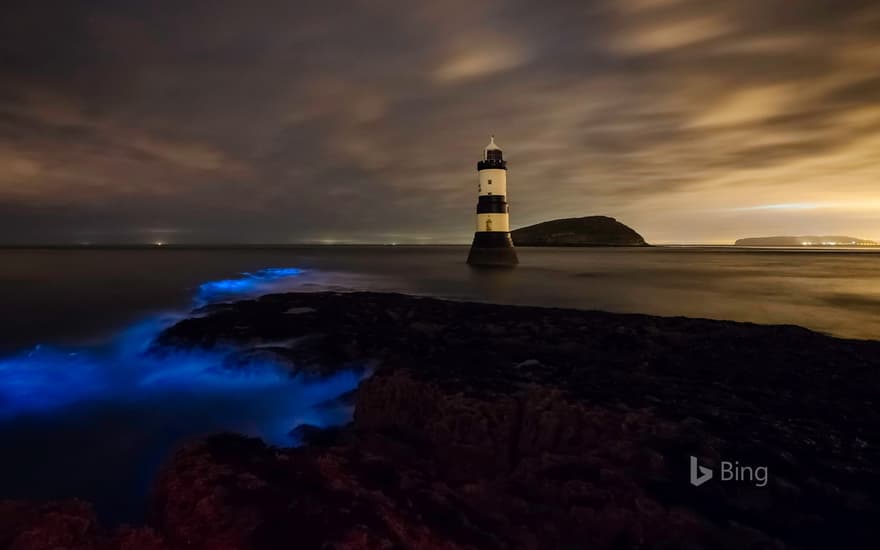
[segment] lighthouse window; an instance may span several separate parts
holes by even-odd
[[[488,179],[488,184],[490,185],[492,184],[492,180],[490,179]]]

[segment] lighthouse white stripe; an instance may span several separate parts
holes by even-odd
[[[500,169],[485,169],[479,171],[479,195],[506,195],[507,187],[507,171]]]
[[[493,213],[489,214],[476,214],[476,231],[481,232],[509,232],[509,216],[505,213]]]

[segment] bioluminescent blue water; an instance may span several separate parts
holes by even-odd
[[[0,421],[20,414],[49,411],[87,400],[149,400],[164,392],[190,392],[205,395],[255,395],[280,389],[296,398],[277,403],[277,418],[264,428],[249,431],[278,444],[290,443],[287,432],[294,426],[288,423],[306,415],[310,422],[321,424],[326,420],[305,412],[309,407],[352,389],[359,382],[360,374],[344,372],[325,379],[306,382],[293,378],[279,365],[254,363],[242,369],[227,369],[222,367],[223,358],[232,350],[170,350],[160,356],[145,353],[160,331],[183,316],[169,313],[150,317],[125,328],[107,342],[99,346],[70,348],[42,345],[0,360]],[[194,300],[197,305],[258,295],[281,288],[281,284],[304,273],[298,268],[267,268],[253,273],[243,273],[237,278],[206,282],[199,286]]]
[[[151,316],[124,328],[100,345],[69,347],[42,345],[0,359],[0,433],[5,449],[0,470],[0,496],[51,498],[79,495],[96,501],[113,518],[132,519],[129,497],[145,492],[153,472],[178,441],[203,434],[226,430],[257,436],[277,445],[292,445],[291,430],[299,424],[338,425],[351,419],[350,407],[329,405],[338,396],[355,388],[366,371],[347,370],[325,378],[304,380],[290,375],[282,366],[263,360],[235,369],[223,368],[223,360],[234,349],[202,350],[170,349],[160,355],[145,353],[161,330],[183,317],[179,312]],[[202,283],[193,301],[196,305],[251,296],[290,287],[303,272],[293,268],[270,268],[232,279]],[[6,472],[24,471],[24,477]]]
[[[249,294],[261,294],[270,292],[287,279],[301,275],[303,271],[296,268],[266,268],[253,273],[243,273],[237,278],[227,279],[207,282],[199,285],[195,301],[199,304],[214,302]]]
[[[352,371],[344,371],[323,379],[304,381],[291,376],[282,366],[268,362],[254,362],[242,368],[230,369],[222,367],[224,358],[230,350],[202,351],[172,350],[159,356],[145,354],[139,351],[152,340],[144,331],[135,330],[146,339],[135,343],[127,335],[107,347],[73,350],[41,346],[22,354],[0,360],[0,421],[31,413],[45,413],[87,401],[146,402],[168,394],[187,394],[189,399],[215,399],[240,401],[248,396],[261,401],[273,400],[272,410],[263,410],[246,432],[280,445],[290,444],[289,429],[303,422],[319,425],[334,424],[346,421],[347,414],[324,408],[317,412],[308,409],[352,389],[359,383],[362,374]],[[150,321],[147,326],[154,327],[157,323]],[[247,404],[244,409],[254,411]]]

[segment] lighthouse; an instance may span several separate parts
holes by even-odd
[[[512,266],[517,264],[518,260],[510,234],[509,217],[509,207],[507,201],[507,170],[502,151],[492,136],[490,142],[484,150],[482,158],[477,164],[479,179],[475,234],[468,258],[467,263],[473,265],[498,266]]]

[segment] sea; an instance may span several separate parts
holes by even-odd
[[[107,524],[142,521],[151,480],[174,449],[208,433],[229,430],[259,437],[274,445],[296,445],[291,429],[302,423],[326,426],[347,422],[352,412],[346,404],[330,405],[334,397],[355,387],[368,372],[358,369],[321,380],[297,380],[276,365],[256,364],[246,371],[223,369],[221,352],[179,350],[157,357],[144,352],[163,328],[208,304],[288,291],[378,291],[497,303],[720,319],[766,324],[794,324],[841,338],[880,339],[880,251],[869,249],[758,249],[730,247],[665,246],[638,248],[519,248],[520,265],[514,269],[477,269],[466,266],[467,246],[337,246],[270,247],[22,248],[0,249],[0,498],[51,499],[78,497],[92,501]]]

